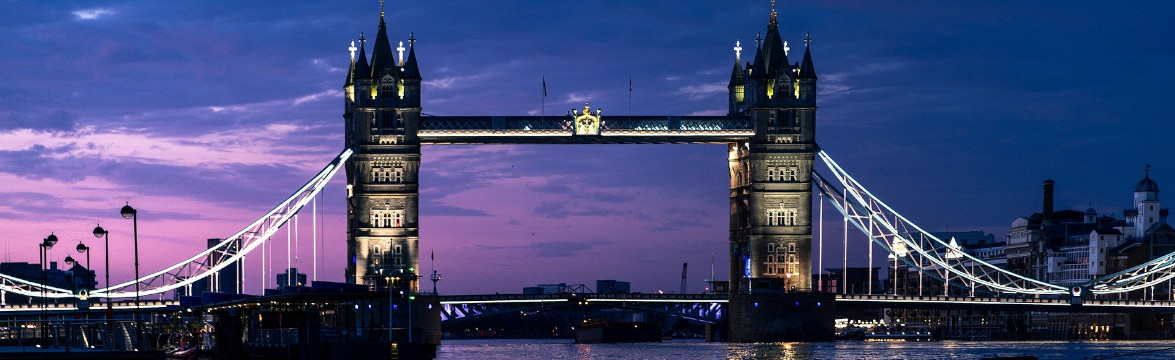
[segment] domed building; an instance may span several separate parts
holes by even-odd
[[[1161,207],[1158,183],[1149,177],[1149,166],[1142,179],[1133,188],[1133,206],[1123,210],[1123,218],[1099,214],[1092,206],[1083,211],[1073,210],[1053,211],[1053,198],[1054,180],[1044,181],[1044,204],[1041,212],[1017,218],[1008,232],[1005,248],[1006,268],[1016,273],[1060,285],[1074,285],[1128,268],[1175,251],[1175,231],[1165,222],[1169,210]]]
[[[1165,222],[1165,218],[1167,214],[1167,210],[1161,208],[1158,195],[1159,191],[1159,187],[1155,181],[1149,178],[1149,168],[1143,178],[1138,182],[1134,189],[1133,201],[1133,208],[1125,209],[1124,213],[1127,222],[1133,231],[1129,233],[1139,238],[1143,238],[1147,230],[1159,223]]]

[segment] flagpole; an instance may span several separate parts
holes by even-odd
[[[547,96],[547,88],[545,80],[545,76],[544,74],[542,81],[542,98],[541,115],[541,119],[545,121],[545,99]]]
[[[632,119],[631,111],[632,97],[632,79],[630,75],[629,79],[628,110],[628,116],[630,122]]]

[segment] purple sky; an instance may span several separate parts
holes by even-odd
[[[132,1],[46,2],[0,1],[0,144],[0,222],[6,230],[3,260],[36,262],[36,244],[52,231],[62,239],[52,258],[59,261],[81,240],[94,247],[96,269],[104,252],[89,232],[97,222],[112,232],[112,279],[131,278],[130,222],[116,213],[126,200],[139,209],[144,274],[199,252],[206,238],[229,236],[274,206],[339,152],[342,142],[342,91],[350,41],[365,31],[372,39],[378,23],[377,1],[185,2]],[[1120,216],[1147,162],[1161,188],[1175,186],[1172,115],[1175,111],[1175,28],[1166,17],[1175,11],[1171,2],[1050,2],[988,1],[982,3],[793,1],[780,4],[781,33],[797,55],[809,31],[819,84],[818,141],[839,162],[892,206],[930,230],[985,230],[1001,238],[1013,218],[1039,210],[1041,180],[1057,180],[1057,208],[1093,208]],[[424,273],[432,268],[426,253],[435,249],[442,293],[520,292],[522,286],[557,282],[594,284],[597,279],[631,280],[634,291],[677,291],[681,262],[690,262],[689,292],[701,291],[714,253],[719,279],[725,279],[728,211],[725,147],[718,145],[549,146],[425,146],[421,185],[421,263]],[[765,32],[770,2],[593,1],[585,4],[539,1],[450,2],[440,1],[388,2],[388,34],[399,41],[415,31],[423,82],[424,113],[439,115],[537,114],[541,107],[541,80],[548,81],[547,115],[561,114],[587,100],[615,117],[627,113],[627,79],[633,78],[632,114],[723,114],[735,39],[751,52],[756,32]],[[325,237],[318,279],[342,281],[345,256],[344,200],[340,177],[325,193]],[[298,266],[311,273],[309,211],[302,219]],[[249,256],[247,291],[260,286],[259,256]],[[829,208],[826,242],[839,243],[840,223]],[[285,233],[277,238],[275,268],[285,267]],[[863,235],[853,235],[855,262],[863,264]],[[824,251],[839,255],[839,244]]]

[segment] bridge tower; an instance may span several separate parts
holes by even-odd
[[[361,34],[357,48],[353,43],[350,48],[352,60],[345,84],[345,145],[355,153],[346,163],[348,225],[347,234],[348,260],[345,277],[349,283],[365,284],[374,289],[386,289],[390,285],[413,292],[417,291],[416,272],[418,265],[418,177],[421,154],[417,133],[421,109],[421,78],[414,50],[415,37],[410,35],[408,48],[401,42],[394,50],[388,36],[381,2],[380,21],[369,63],[365,48],[366,40]]]
[[[736,46],[736,59],[729,84],[730,116],[748,116],[754,124],[754,134],[747,142],[728,144],[731,186],[730,253],[730,294],[774,292],[793,289],[805,291],[812,288],[811,272],[812,218],[812,182],[811,175],[817,145],[815,141],[816,77],[809,47],[811,38],[805,38],[804,52],[801,64],[788,62],[789,45],[781,39],[777,14],[772,8],[765,38],[757,39],[754,60],[744,68],[738,54],[742,47]]]

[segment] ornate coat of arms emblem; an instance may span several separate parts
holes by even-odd
[[[593,114],[588,103],[586,103],[582,112],[573,109],[570,114],[573,118],[574,131],[574,135],[600,135],[600,119],[601,109],[596,109],[595,113]]]

